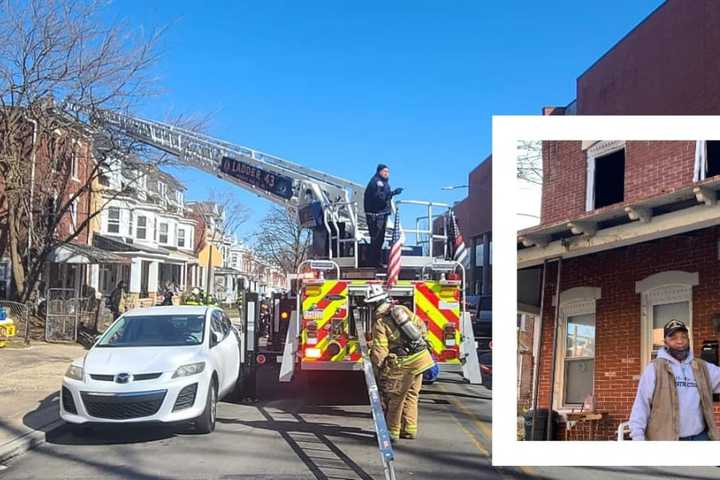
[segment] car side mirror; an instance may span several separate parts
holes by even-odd
[[[213,346],[218,344],[222,341],[222,337],[220,333],[215,331],[212,331],[212,334]]]

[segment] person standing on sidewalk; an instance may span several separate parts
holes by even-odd
[[[113,315],[113,320],[117,319],[121,315],[120,309],[120,305],[123,297],[125,286],[124,282],[122,280],[117,283],[116,287],[111,293],[109,299],[109,304],[108,306],[111,311]]]
[[[673,319],[664,326],[664,346],[658,351],[657,358],[646,367],[640,379],[637,393],[632,409],[629,422],[632,440],[660,440],[664,441],[685,440],[720,440],[713,412],[712,393],[720,393],[720,367],[693,357],[689,344],[688,329],[682,321]]]

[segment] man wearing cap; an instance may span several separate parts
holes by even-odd
[[[365,190],[364,197],[364,208],[370,236],[371,240],[370,248],[368,254],[368,264],[379,269],[381,266],[381,258],[382,248],[384,241],[387,219],[391,211],[391,198],[403,192],[403,188],[398,188],[392,191],[389,184],[389,169],[387,165],[383,164],[379,164],[376,169],[376,173],[370,180]]]
[[[403,439],[415,439],[418,431],[418,401],[424,372],[432,368],[435,364],[427,346],[425,324],[407,307],[395,304],[390,300],[387,292],[379,285],[373,284],[369,288],[364,301],[374,308],[373,318],[372,348],[370,354],[373,365],[379,373],[379,386],[389,433],[392,440]]]
[[[646,367],[640,379],[629,422],[632,440],[720,440],[713,413],[712,393],[720,393],[720,367],[693,357],[689,344],[688,329],[682,321],[673,319],[664,326],[664,346],[658,350],[657,358]]]

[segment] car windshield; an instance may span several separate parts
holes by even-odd
[[[97,347],[128,347],[151,346],[181,346],[198,345],[203,342],[205,321],[204,315],[133,315],[122,317],[109,328],[98,343]]]

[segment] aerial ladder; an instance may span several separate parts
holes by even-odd
[[[370,283],[384,283],[382,276],[360,274],[361,251],[369,242],[369,234],[362,210],[364,187],[351,181],[306,167],[254,149],[237,145],[186,129],[107,110],[97,110],[89,114],[89,120],[174,156],[181,165],[191,167],[221,178],[284,207],[294,213],[302,226],[313,230],[313,258],[303,263],[296,274],[299,283],[295,309],[284,324],[286,334],[281,356],[280,382],[289,382],[298,369],[310,371],[344,370],[364,372],[380,451],[387,478],[394,478],[392,467],[393,455],[380,405],[377,387],[368,356],[367,340],[372,329],[372,313],[362,301]],[[436,360],[448,369],[458,371],[471,383],[482,383],[470,316],[464,309],[465,268],[460,263],[447,259],[447,234],[444,221],[438,233],[433,227],[439,210],[447,213],[449,205],[433,202],[407,200],[393,202],[394,211],[401,205],[422,208],[423,215],[416,217],[415,229],[404,229],[405,233],[414,235],[417,244],[402,256],[400,280],[390,288],[390,297],[412,309],[428,325],[428,340]],[[242,352],[246,359],[256,352]]]

